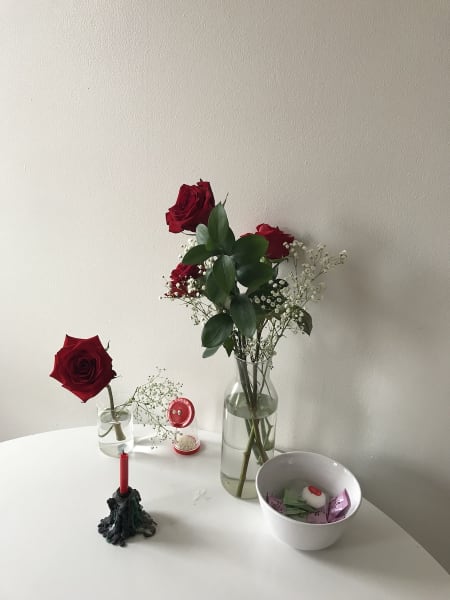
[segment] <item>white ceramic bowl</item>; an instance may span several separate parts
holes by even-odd
[[[268,461],[259,469],[256,479],[256,487],[263,516],[271,532],[282,541],[297,549],[304,550],[317,550],[325,548],[336,542],[342,535],[348,524],[359,508],[362,497],[360,486],[355,476],[344,466],[330,458],[316,453],[296,451],[279,454]],[[266,502],[266,494],[280,496],[285,488],[293,482],[297,482],[315,486],[327,492],[332,496],[336,495],[346,489],[350,498],[350,507],[345,517],[341,520],[333,523],[317,524],[303,522],[293,519],[278,512]]]

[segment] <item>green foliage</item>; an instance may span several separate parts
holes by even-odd
[[[206,348],[203,353],[202,356],[203,358],[207,358],[213,355],[218,351],[221,346],[220,345],[210,348]]]
[[[218,248],[224,245],[227,239],[229,227],[228,220],[225,210],[222,204],[218,204],[210,213],[208,221],[208,229],[209,237],[214,246]]]
[[[214,264],[212,272],[220,288],[227,294],[231,292],[235,286],[236,271],[235,268],[234,263],[231,257],[227,255],[223,255],[218,258]]]
[[[225,239],[223,245],[224,252],[230,256],[233,252],[235,245],[235,236],[232,230],[229,228]]]
[[[201,337],[203,346],[207,348],[213,348],[222,345],[231,334],[233,329],[233,321],[229,314],[223,313],[215,315],[208,320],[204,326]]]
[[[227,293],[222,289],[217,280],[213,272],[210,272],[206,280],[205,293],[208,299],[215,304],[219,308],[223,307],[229,297]]]
[[[257,262],[239,266],[236,272],[236,275],[238,282],[247,287],[249,293],[257,290],[262,285],[268,282],[272,277],[272,270],[271,265],[266,263]]]
[[[225,340],[223,344],[223,346],[226,351],[228,356],[230,356],[232,353],[233,352],[235,343],[233,337],[231,336]]]
[[[203,224],[199,224],[196,229],[196,236],[197,244],[200,245],[207,245],[209,241],[209,235],[208,228],[207,226]]]
[[[213,252],[206,249],[206,245],[201,244],[191,248],[184,256],[182,262],[188,265],[197,265],[202,263],[213,255]]]
[[[256,316],[254,307],[249,297],[245,294],[239,294],[234,296],[231,302],[230,309],[230,314],[236,326],[243,336],[251,338],[255,334],[256,328]]]
[[[238,265],[247,264],[257,262],[265,255],[268,247],[268,241],[260,235],[252,234],[240,238],[235,243],[233,251],[233,257]]]
[[[220,203],[211,211],[207,225],[199,224],[196,229],[196,237],[197,245],[188,250],[183,259],[184,264],[199,265],[211,258],[216,257],[211,267],[207,268],[204,277],[204,295],[219,309],[224,311],[209,318],[202,330],[202,344],[205,348],[203,357],[213,356],[222,345],[230,356],[235,348],[235,341],[232,334],[234,328],[245,338],[252,338],[258,328],[269,318],[280,319],[279,311],[275,312],[272,306],[265,305],[262,299],[271,295],[273,291],[273,283],[280,290],[287,285],[286,281],[277,278],[279,261],[272,263],[264,257],[268,247],[268,240],[259,234],[248,234],[236,240],[233,232],[230,228],[224,206]],[[311,316],[300,308],[295,318],[299,327],[309,335],[312,327]],[[247,289],[242,292],[239,288],[239,284]]]
[[[312,324],[312,318],[310,314],[304,309],[301,308],[299,312],[300,312],[300,315],[298,319],[297,318],[297,323],[302,330],[302,331],[308,335],[310,335],[312,330],[313,325]]]
[[[236,240],[233,232],[229,226],[228,219],[223,205],[219,204],[211,211],[207,225],[199,224],[196,229],[196,237],[197,245],[188,250],[183,259],[184,264],[194,265],[201,264],[211,257],[216,257],[212,267],[205,272],[204,294],[217,308],[228,311],[213,316],[205,324],[202,334],[202,344],[206,349],[203,354],[204,357],[212,356],[222,344],[229,355],[233,351],[234,341],[231,335],[234,327],[246,338],[250,338],[255,334],[258,321],[257,313],[249,295],[273,278],[274,272],[269,262],[261,262],[268,248],[268,241],[260,235],[250,234]],[[238,283],[247,288],[244,293],[239,290]]]

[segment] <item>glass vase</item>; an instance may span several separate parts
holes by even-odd
[[[226,391],[224,401],[221,464],[221,481],[224,488],[232,495],[239,498],[248,499],[257,497],[255,482],[256,474],[260,466],[274,455],[274,451],[278,396],[270,378],[271,360],[255,362],[247,361],[235,357],[236,367],[235,378]]]
[[[97,430],[99,449],[105,454],[112,457],[118,457],[124,452],[128,453],[134,448],[133,415],[131,409],[120,404],[115,406],[111,393],[108,390],[108,397],[102,396],[97,403]]]

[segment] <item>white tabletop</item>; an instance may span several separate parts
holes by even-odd
[[[125,548],[108,544],[97,531],[98,521],[109,514],[106,501],[119,486],[119,461],[105,456],[98,450],[95,427],[88,427],[40,434],[0,443],[0,513],[2,517],[0,561],[0,599],[5,600],[103,600],[127,600],[138,597],[189,600],[218,599],[296,600],[302,598],[341,600],[402,600],[450,600],[450,576],[425,550],[387,516],[366,501],[339,542],[331,548],[316,552],[296,551],[274,538],[266,528],[257,501],[236,500],[223,490],[219,480],[220,443],[217,435],[201,432],[202,451],[192,456],[178,456],[167,446],[130,455],[130,486],[139,490],[144,508],[158,523],[157,533],[152,539],[139,536],[130,539]]]

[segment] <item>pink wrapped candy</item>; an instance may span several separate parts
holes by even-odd
[[[266,500],[269,505],[276,511],[281,513],[285,513],[285,507],[281,499],[271,495],[267,494],[266,496]]]
[[[347,490],[343,490],[340,494],[331,498],[327,504],[317,511],[308,515],[306,519],[307,522],[317,524],[332,523],[340,520],[344,518],[350,506],[350,499],[348,495]]]
[[[336,496],[331,498],[328,505],[327,522],[334,522],[344,518],[350,506],[350,499],[346,489],[344,489],[341,493]]]
[[[324,524],[328,522],[327,520],[327,516],[325,510],[321,509],[321,510],[309,514],[306,519],[306,522],[316,524]]]

